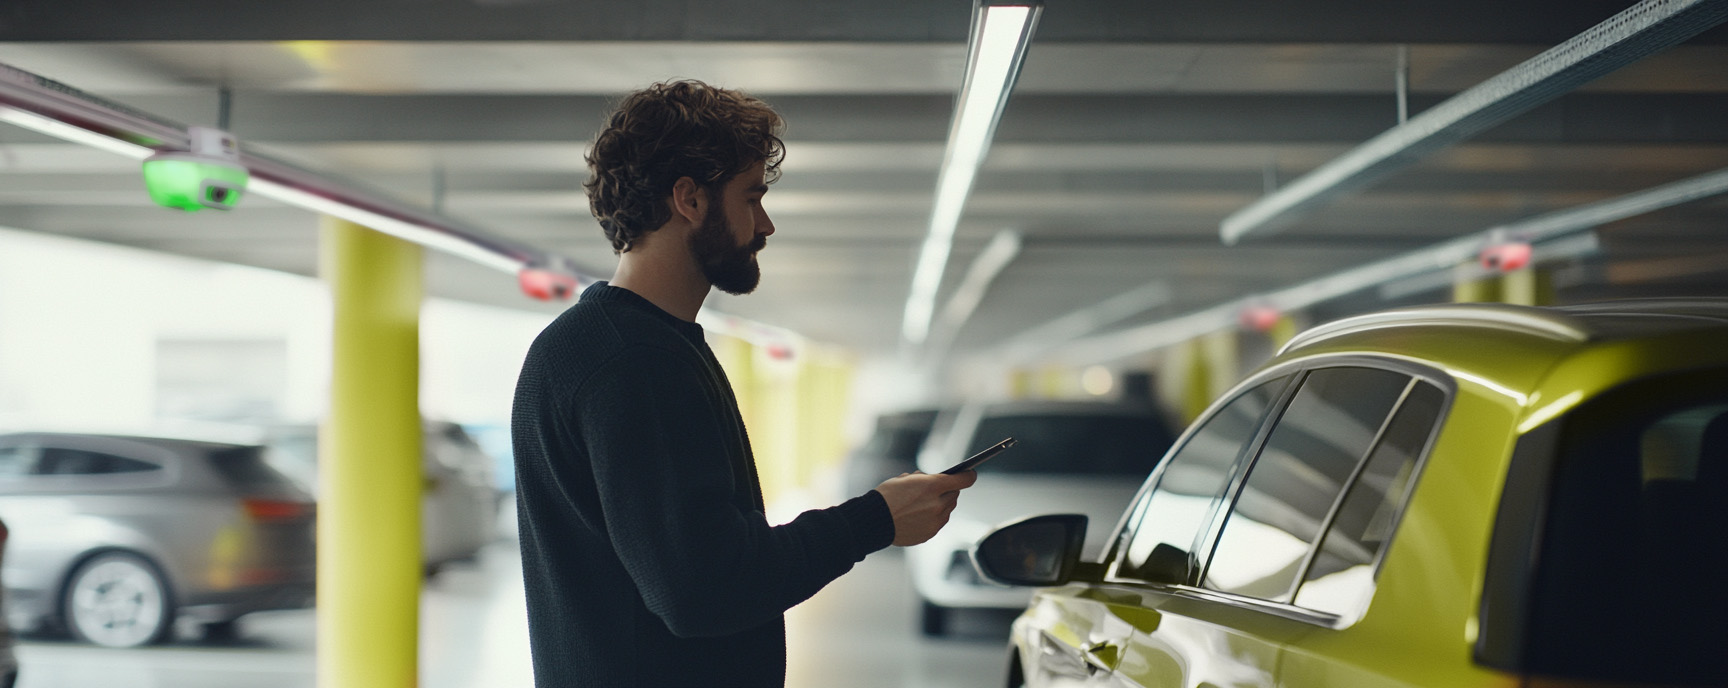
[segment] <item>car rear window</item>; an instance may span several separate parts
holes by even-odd
[[[1164,423],[1156,416],[1025,414],[989,417],[981,420],[967,452],[968,456],[1011,436],[1018,440],[1016,445],[978,468],[981,473],[1071,474],[1145,477],[1170,447],[1172,438]]]
[[[1523,635],[1522,669],[1529,674],[1598,681],[1621,681],[1670,685],[1719,685],[1728,673],[1728,655],[1720,651],[1721,640],[1728,637],[1728,586],[1723,585],[1721,572],[1728,569],[1728,420],[1728,369],[1650,379],[1619,388],[1579,407],[1559,422],[1550,497],[1529,582]]]
[[[244,446],[228,449],[218,449],[210,453],[210,464],[226,483],[237,488],[276,488],[286,485],[291,486],[296,484],[271,466],[264,460],[263,447],[253,446]]]

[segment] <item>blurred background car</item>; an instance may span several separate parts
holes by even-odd
[[[18,665],[13,651],[14,639],[5,614],[5,595],[0,593],[0,688],[13,688],[17,677]],[[4,579],[5,544],[8,538],[8,531],[4,521],[0,519],[0,584]]]
[[[1629,301],[1547,308],[1482,304],[1417,307],[1353,317],[1309,329],[1200,416],[1121,520],[1051,515],[1003,527],[978,544],[976,564],[997,581],[1044,586],[1012,627],[1009,686],[1336,685],[1361,686],[1728,686],[1728,593],[1722,584],[1728,533],[1728,299]],[[1110,533],[1112,546],[1100,557],[1069,545],[1094,531]]]
[[[920,628],[925,635],[946,635],[953,608],[1019,609],[1026,605],[1031,592],[983,581],[971,564],[969,551],[976,540],[998,525],[1034,514],[1054,512],[1087,513],[1100,520],[1115,519],[1130,501],[1146,475],[1171,446],[1173,436],[1159,407],[1143,400],[1115,401],[1013,401],[968,404],[939,414],[917,460],[919,469],[934,474],[1009,436],[1018,442],[978,468],[979,481],[963,494],[947,525],[932,540],[905,551],[914,587],[920,599]],[[1087,542],[1089,552],[1100,551],[1104,533]]]
[[[888,479],[915,470],[918,453],[929,434],[938,412],[936,409],[914,409],[878,415],[872,433],[866,441],[845,458],[845,495],[849,497],[864,494]]]
[[[212,637],[233,634],[235,619],[255,611],[309,607],[312,603],[315,577],[314,503],[310,495],[263,460],[261,446],[154,437],[64,433],[0,434],[0,515],[11,528],[4,570],[8,618],[19,631],[67,631],[80,640],[104,646],[133,647],[170,638],[179,617],[196,622]]]
[[[458,424],[440,421],[426,421],[423,425],[422,449],[425,489],[421,514],[422,561],[429,575],[449,562],[473,559],[483,546],[499,537],[498,514],[503,495],[494,481],[494,460]],[[316,424],[275,426],[266,433],[266,461],[296,481],[311,494],[317,495],[318,431]]]

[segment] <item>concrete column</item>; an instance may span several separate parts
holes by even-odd
[[[418,326],[422,295],[422,256],[420,247],[343,220],[324,218],[321,228],[321,271],[332,293],[334,343],[329,415],[321,429],[320,501],[317,528],[317,684],[323,688],[412,688],[417,685],[419,600],[421,579],[420,510],[424,490],[421,451],[421,423],[418,400],[419,374]]]

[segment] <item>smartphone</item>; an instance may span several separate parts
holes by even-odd
[[[1017,444],[1013,437],[1008,437],[953,466],[943,471],[942,474],[954,474],[974,469],[978,466],[1002,451]]]

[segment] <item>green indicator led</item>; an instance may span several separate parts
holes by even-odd
[[[238,203],[249,180],[249,172],[242,166],[224,161],[186,153],[169,152],[152,156],[143,162],[143,173],[146,187],[153,201],[162,206],[191,212],[206,208],[230,209]]]

